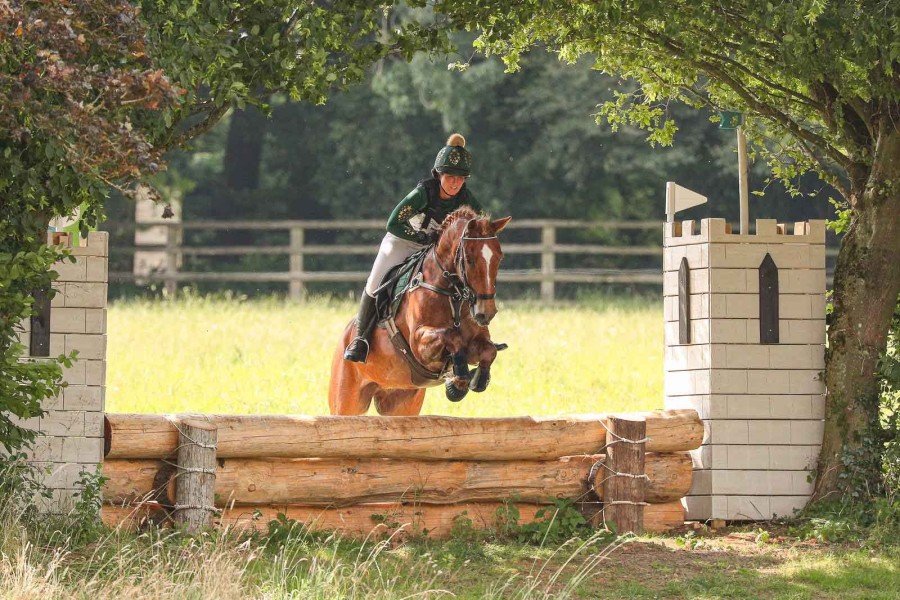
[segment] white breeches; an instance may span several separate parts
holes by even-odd
[[[386,273],[394,266],[401,262],[425,246],[398,237],[388,232],[382,241],[370,275],[365,286],[365,290],[368,295],[374,296]]]

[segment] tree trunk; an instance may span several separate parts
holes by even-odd
[[[620,534],[630,532],[641,534],[644,529],[646,423],[642,418],[630,419],[609,416],[608,423],[606,458],[604,462],[603,489],[603,515],[605,523],[614,525],[614,530]]]
[[[864,470],[856,474],[871,481],[878,476],[876,453],[865,454],[864,439],[871,427],[877,426],[879,414],[879,384],[876,371],[879,358],[885,351],[891,319],[900,291],[900,133],[890,122],[882,125],[867,180],[852,182],[851,203],[854,207],[854,217],[842,241],[834,278],[834,308],[828,334],[825,383],[827,388],[824,436],[813,499],[838,498],[843,492],[841,481],[850,473],[842,460],[851,452],[854,456],[854,471],[858,465]]]
[[[235,109],[231,115],[222,167],[222,180],[225,186],[211,206],[211,215],[214,219],[229,220],[274,215],[266,212],[267,206],[261,209],[255,193],[259,185],[267,119],[256,107],[248,105],[245,109]],[[250,245],[260,233],[246,230],[228,230],[214,234],[221,243],[228,245]],[[225,257],[228,263],[239,264],[243,258],[237,256]]]
[[[232,113],[223,162],[223,171],[226,187],[230,190],[240,191],[257,189],[259,185],[263,144],[267,122],[266,117],[255,107],[249,105],[246,109],[236,110]],[[233,214],[221,215],[225,218],[235,218]]]

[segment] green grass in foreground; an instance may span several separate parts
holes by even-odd
[[[612,542],[602,536],[534,546],[469,532],[446,541],[392,540],[357,542],[306,533],[300,528],[275,529],[271,535],[239,536],[232,532],[208,532],[192,538],[172,531],[154,531],[138,535],[97,530],[90,536],[71,537],[78,527],[56,528],[52,522],[23,519],[0,507],[0,600],[63,598],[92,600],[195,599],[333,599],[454,598],[468,599],[625,598],[770,598],[827,599],[900,597],[900,553],[896,547],[861,548],[857,545],[812,543],[795,537],[760,536],[759,529],[717,533],[701,532],[699,536],[625,538]]]
[[[356,310],[352,303],[317,300],[296,304],[274,299],[246,301],[191,297],[174,301],[118,301],[111,304],[108,317],[107,411],[115,412],[165,413],[188,412],[247,414],[328,414],[327,396],[331,359],[341,332]],[[491,327],[492,339],[509,343],[510,348],[498,355],[489,389],[481,395],[472,393],[457,405],[446,400],[441,387],[429,390],[422,413],[474,417],[651,410],[663,407],[663,329],[661,301],[643,299],[594,299],[570,306],[546,309],[534,304],[503,304]]]

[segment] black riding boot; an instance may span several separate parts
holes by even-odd
[[[368,339],[376,323],[376,305],[375,298],[369,296],[367,292],[363,291],[356,323],[357,334],[349,344],[344,353],[343,358],[349,361],[361,363],[365,363],[369,350],[369,343]]]

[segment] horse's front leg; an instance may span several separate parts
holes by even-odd
[[[490,369],[497,356],[497,346],[490,340],[488,335],[483,335],[472,339],[469,343],[467,361],[478,365],[473,373],[469,386],[470,391],[479,392],[485,391],[490,381]]]
[[[469,354],[468,349],[459,330],[455,328],[440,328],[420,327],[416,332],[415,338],[418,343],[419,353],[424,362],[439,362],[446,351],[450,354],[453,366],[453,377],[447,381],[446,388],[447,397],[452,401],[462,400],[468,392],[471,376],[469,372],[467,358]]]

